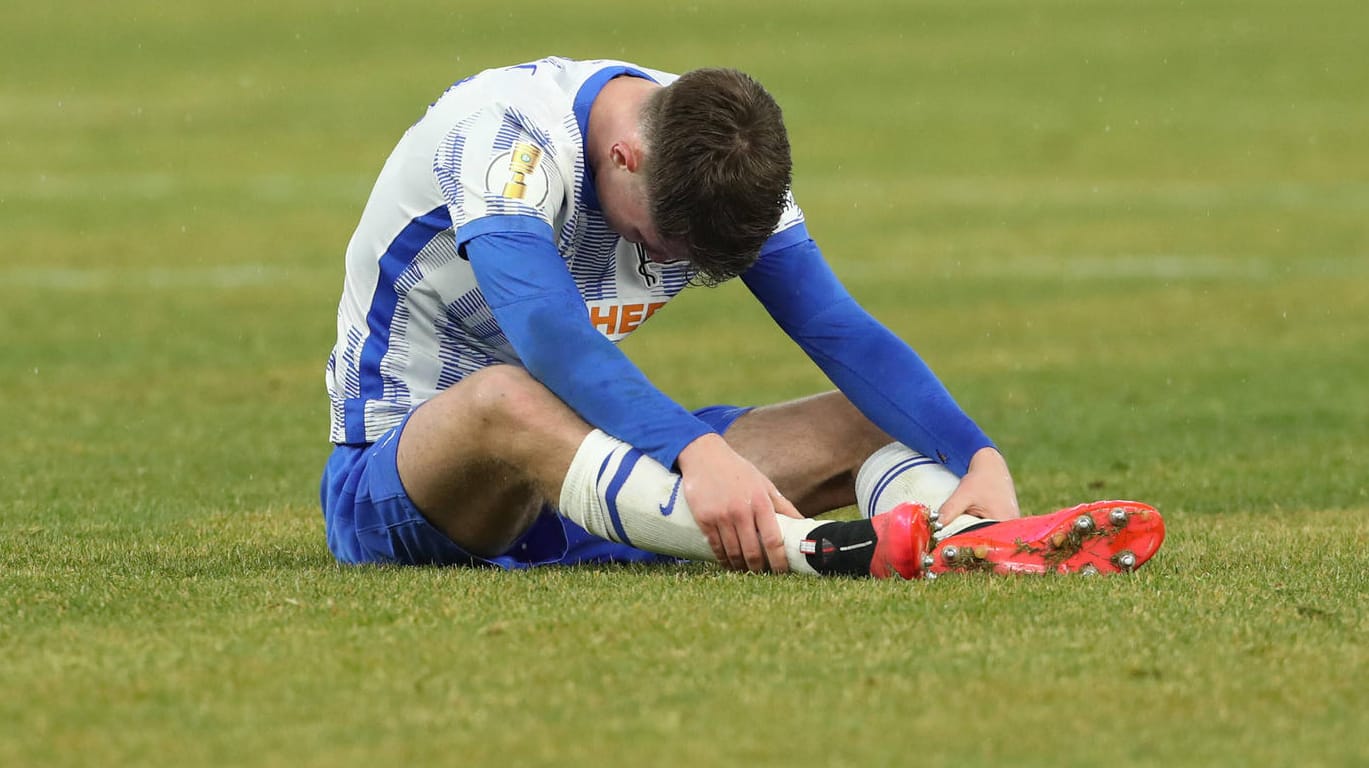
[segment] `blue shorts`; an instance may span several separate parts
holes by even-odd
[[[320,494],[329,549],[340,562],[351,564],[453,565],[491,565],[510,570],[546,565],[617,562],[675,562],[672,558],[600,538],[546,508],[530,528],[506,553],[487,559],[466,552],[424,517],[402,487],[397,467],[397,447],[407,419],[370,445],[336,445],[323,472]],[[695,415],[721,434],[750,408],[730,406],[713,406],[695,411]]]

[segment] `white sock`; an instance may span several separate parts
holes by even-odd
[[[588,434],[578,449],[564,480],[559,503],[559,512],[596,536],[662,554],[689,559],[716,562],[716,558],[706,537],[698,526],[680,489],[681,477],[631,446],[596,429]],[[810,531],[827,521],[801,520],[777,515],[791,571],[816,575],[799,546]]]
[[[959,478],[939,462],[923,455],[899,443],[891,443],[872,454],[857,473],[856,486],[857,504],[863,516],[869,517],[886,512],[898,505],[907,502],[921,503],[936,512],[959,486]],[[952,521],[934,537],[939,540],[983,522],[982,518],[965,514]]]

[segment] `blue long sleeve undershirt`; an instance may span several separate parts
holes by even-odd
[[[642,451],[668,468],[674,466],[680,452],[697,438],[714,430],[663,393],[608,339],[592,326],[584,301],[548,233],[544,236],[525,232],[500,232],[478,235],[466,243],[465,251],[482,292],[499,325],[530,374],[547,387],[590,424]]]
[[[463,246],[488,305],[527,370],[589,423],[643,451],[667,467],[673,467],[683,448],[712,429],[655,387],[635,365],[591,324],[585,304],[548,233],[498,231],[474,236]],[[860,307],[839,282],[806,232],[789,230],[777,249],[774,242],[742,279],[783,330],[805,351],[844,394],[873,422],[896,439],[941,462],[958,475],[963,475],[974,452],[994,444],[961,409],[918,354]]]
[[[940,461],[958,476],[963,476],[975,451],[995,445],[964,412],[919,355],[857,304],[831,270],[814,241],[807,238],[763,255],[743,277],[743,281],[788,336],[795,341],[866,417],[903,444]]]

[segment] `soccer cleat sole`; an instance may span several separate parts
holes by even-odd
[[[1111,500],[1086,503],[1050,514],[1004,521],[949,537],[934,547],[929,573],[936,574],[950,572],[988,572],[1008,574],[1080,573],[1092,575],[1132,571],[1148,561],[1161,546],[1165,533],[1163,518],[1153,507],[1136,501]]]
[[[875,578],[887,578],[920,579],[926,577],[935,578],[926,569],[930,563],[928,552],[932,538],[928,508],[923,505],[912,503],[903,503],[883,514],[874,516],[870,520],[874,526],[877,539],[869,570],[871,576]]]

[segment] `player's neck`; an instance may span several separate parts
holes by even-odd
[[[609,161],[609,151],[615,142],[628,138],[636,143],[640,141],[640,114],[643,104],[652,91],[660,87],[651,81],[635,77],[619,76],[605,84],[591,106],[585,141],[586,156],[591,170],[598,175]]]

